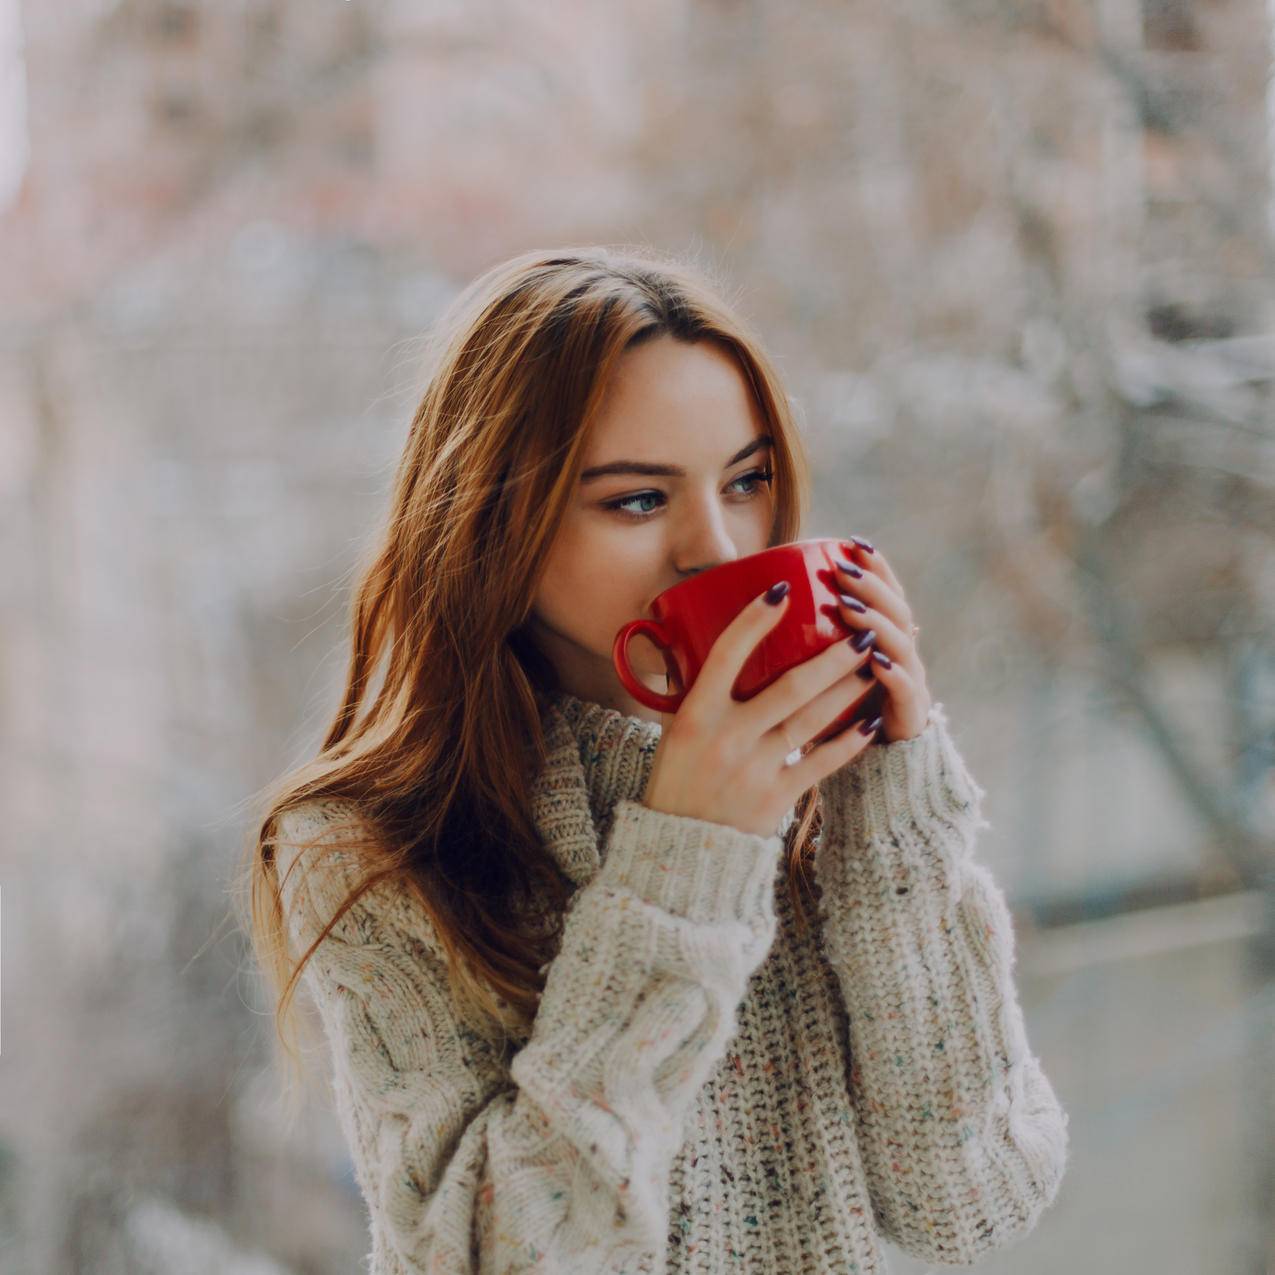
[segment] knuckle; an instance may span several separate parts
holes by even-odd
[[[784,699],[788,702],[806,702],[814,690],[815,686],[809,661],[787,671],[780,680],[783,687]]]
[[[836,662],[835,677],[835,685],[849,685],[860,684],[853,676],[856,669],[863,663],[866,653],[855,650],[850,642],[844,641],[839,644],[843,649],[839,654]]]
[[[706,723],[700,700],[688,697],[684,702],[676,717],[676,729],[680,740],[696,739],[706,733]]]
[[[703,764],[710,774],[721,775],[729,774],[734,768],[736,759],[734,749],[728,739],[714,738],[706,746],[702,755]]]

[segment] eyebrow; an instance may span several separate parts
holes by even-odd
[[[619,474],[630,474],[646,476],[685,477],[687,472],[684,468],[672,465],[628,460],[619,460],[599,466],[592,467],[582,472],[579,480],[583,484],[604,476]],[[722,469],[727,469],[759,450],[772,445],[774,441],[772,435],[766,434],[755,438],[727,461]]]

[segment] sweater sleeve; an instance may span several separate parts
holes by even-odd
[[[303,976],[320,1012],[331,1051],[337,1111],[371,1217],[371,1275],[607,1271],[649,1252],[662,1255],[667,1240],[667,1180],[693,1099],[729,1046],[749,979],[768,951],[776,929],[774,887],[782,841],[624,801],[617,802],[600,869],[571,901],[529,1039],[507,1064],[459,1019],[447,991],[446,968],[427,919],[401,895],[364,894],[317,948]],[[294,872],[282,889],[291,940],[307,947],[339,907],[354,881],[350,863],[329,852],[322,871]],[[280,835],[291,842],[322,834],[304,809],[280,817]]]
[[[948,730],[944,706],[937,703],[918,737],[875,746],[820,782],[825,821],[815,862],[825,947],[840,984],[849,1020],[851,1059],[850,1090],[873,1208],[882,1234],[922,1261],[967,1265],[1029,1232],[1058,1193],[1068,1152],[1067,1116],[1028,1043],[1012,972],[1015,956],[1011,914],[991,873],[971,856],[985,793],[969,774]]]

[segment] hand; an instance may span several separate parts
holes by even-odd
[[[868,666],[887,691],[881,712],[883,741],[892,742],[917,737],[926,726],[931,706],[925,670],[917,650],[912,615],[899,582],[880,551],[866,541],[854,536],[841,543],[847,554],[845,560],[834,558],[835,577],[839,591],[860,603],[861,610],[842,603],[840,610],[842,618],[855,628],[875,630],[874,646],[887,657],[884,663],[874,656]]]
[[[856,651],[850,638],[838,641],[786,672],[747,701],[736,700],[731,693],[742,667],[762,638],[776,625],[790,604],[786,594],[773,606],[763,593],[746,606],[716,639],[695,681],[675,714],[662,714],[663,729],[642,800],[648,808],[724,824],[755,835],[776,836],[779,823],[803,792],[859,755],[871,743],[880,719],[866,735],[857,725],[816,746],[790,766],[785,760],[875,687],[855,675],[869,661],[871,646]]]

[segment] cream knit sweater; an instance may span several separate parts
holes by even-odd
[[[330,1045],[335,1108],[371,1218],[370,1275],[544,1272],[745,1272],[787,1275],[885,1272],[879,1234],[928,1262],[963,1265],[1028,1233],[1057,1195],[1068,1155],[1067,1117],[1028,1042],[1013,980],[1012,920],[994,878],[972,855],[983,792],[966,770],[939,703],[915,739],[875,745],[821,784],[825,820],[814,868],[820,916],[803,938],[794,926],[780,839],[649,809],[640,802],[662,726],[560,693],[545,712],[548,759],[535,788],[534,818],[551,851],[577,886],[529,1041],[504,1057],[459,1018],[448,995],[443,953],[426,918],[400,891],[373,888],[318,948],[304,975]],[[349,864],[338,860],[302,884],[300,868],[284,887],[292,941],[307,946],[350,888]],[[284,838],[317,836],[343,809],[315,802],[279,821]]]

